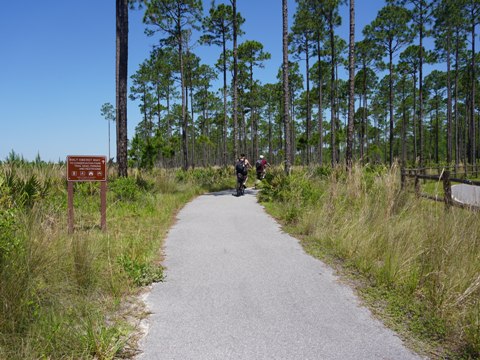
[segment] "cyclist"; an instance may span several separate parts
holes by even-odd
[[[263,180],[265,176],[266,171],[266,167],[270,166],[264,157],[264,155],[260,155],[259,159],[257,160],[255,164],[256,170],[257,182],[259,182]]]
[[[251,168],[251,165],[245,155],[246,154],[241,154],[235,166],[235,170],[237,179],[237,184],[236,188],[237,192],[237,196],[243,195],[246,184],[248,177],[248,169]]]

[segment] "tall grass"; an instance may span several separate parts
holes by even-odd
[[[304,246],[312,255],[326,259],[340,261],[343,266],[364,280],[360,290],[367,299],[383,304],[381,311],[397,329],[406,328],[417,338],[429,341],[441,355],[462,358],[478,358],[480,354],[480,237],[480,218],[478,213],[456,208],[446,211],[442,203],[419,199],[400,190],[399,169],[376,168],[355,166],[351,175],[347,174],[341,169],[316,169],[298,170],[287,179],[279,172],[271,175],[260,197],[272,213],[283,220],[289,230],[302,237]]]
[[[133,326],[128,319],[132,306],[127,306],[142,286],[162,279],[161,254],[162,241],[179,208],[197,194],[218,186],[233,187],[234,179],[227,171],[216,169],[203,169],[192,171],[156,171],[148,173],[132,172],[127,179],[110,176],[107,206],[107,233],[100,230],[100,212],[99,185],[94,183],[75,183],[75,234],[67,236],[65,167],[42,163],[11,162],[0,165],[0,359],[37,359],[42,358],[61,359],[107,359],[128,355]]]

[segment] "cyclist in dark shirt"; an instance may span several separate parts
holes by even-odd
[[[245,183],[246,184],[248,177],[248,169],[252,167],[250,163],[246,157],[245,154],[241,154],[235,166],[235,170],[237,179],[237,196],[243,195],[244,190],[246,187]]]

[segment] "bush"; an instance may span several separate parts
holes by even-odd
[[[0,177],[0,188],[4,194],[2,202],[6,202],[6,197],[10,197],[10,203],[20,207],[31,208],[37,200],[44,199],[48,194],[51,187],[51,181],[47,178],[42,184],[38,179],[36,174],[32,173],[23,177],[16,174],[15,167],[12,167],[8,169],[3,169],[3,173]]]
[[[121,177],[114,179],[109,182],[109,190],[114,194],[117,199],[127,201],[133,201],[137,200],[141,192],[139,187],[138,187],[136,179],[131,177]]]
[[[15,235],[16,231],[18,227],[17,220],[16,211],[12,209],[5,210],[0,208],[0,273],[5,259],[9,257],[10,254],[16,250],[20,243],[20,241]]]
[[[234,171],[232,167],[208,167],[206,168],[190,169],[186,171],[184,170],[177,170],[175,174],[175,178],[177,182],[188,184],[211,191],[224,190],[222,189],[234,187]]]

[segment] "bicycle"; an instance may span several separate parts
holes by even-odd
[[[245,195],[244,194],[245,188],[246,176],[239,174],[237,174],[236,191],[237,198],[239,196]]]

